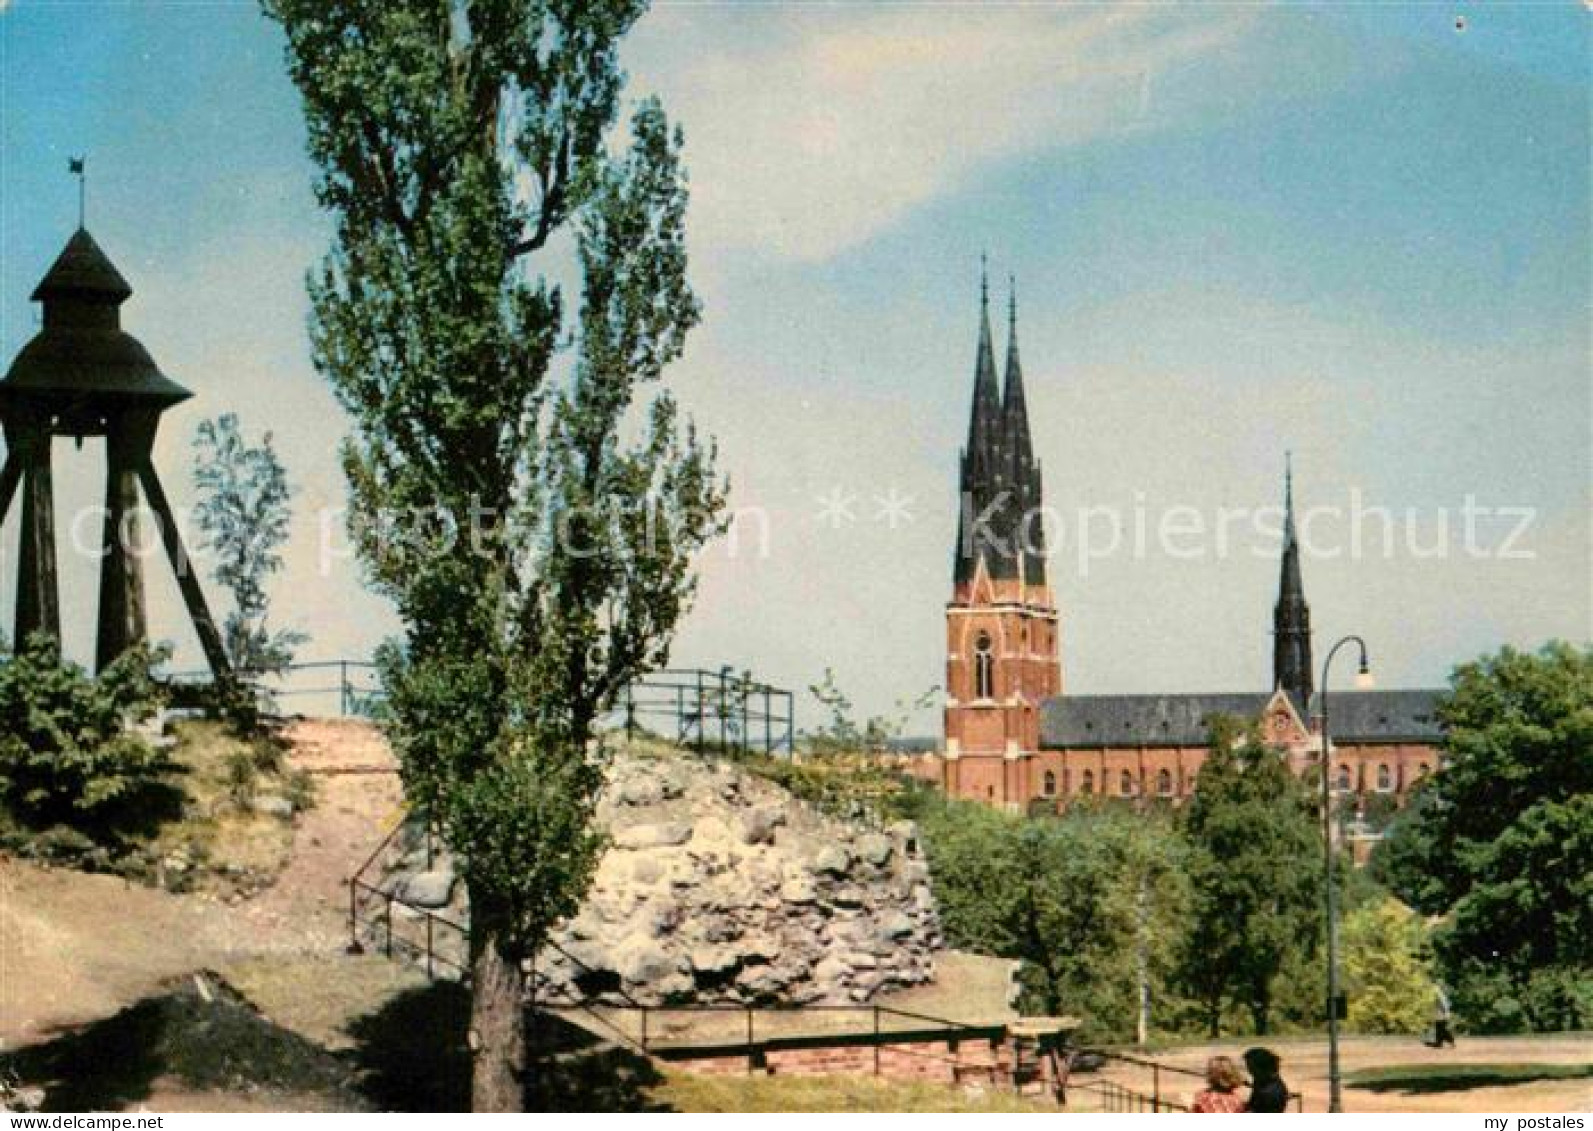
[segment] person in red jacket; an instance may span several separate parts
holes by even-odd
[[[1190,1111],[1196,1113],[1239,1113],[1245,1111],[1245,1101],[1239,1090],[1243,1084],[1243,1077],[1234,1061],[1225,1055],[1210,1058],[1206,1067],[1206,1079],[1208,1087],[1196,1094]]]

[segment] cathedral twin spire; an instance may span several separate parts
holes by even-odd
[[[1041,503],[1041,470],[1033,455],[1017,340],[1015,284],[1009,298],[1008,347],[1004,379],[998,391],[989,314],[988,278],[982,268],[980,322],[973,397],[967,443],[962,454],[960,471],[961,511],[954,577],[958,583],[971,581],[981,558],[991,579],[1021,578],[1026,584],[1043,584],[1045,573],[1043,530],[1038,516]]]

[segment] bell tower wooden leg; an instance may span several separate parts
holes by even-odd
[[[167,555],[178,582],[180,590],[213,676],[219,679],[232,672],[221,638],[209,611],[191,562],[183,545],[178,527],[167,499],[152,464],[146,459],[138,466],[138,476],[146,498],[154,512]]]
[[[48,422],[38,416],[15,416],[7,422],[7,440],[21,467],[22,489],[22,523],[15,625],[16,644],[20,645],[30,635],[39,631],[60,640],[60,624],[54,531],[53,494],[50,455],[51,436]]]
[[[132,414],[112,420],[107,437],[107,485],[100,582],[96,653],[97,667],[102,671],[131,647],[146,639],[146,620],[138,516],[138,467],[148,459],[153,443],[156,418],[153,414]]]
[[[15,458],[8,454],[3,466],[0,466],[0,526],[4,523],[20,479],[21,470],[19,462]]]

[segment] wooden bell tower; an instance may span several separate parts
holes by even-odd
[[[96,644],[96,665],[102,669],[146,636],[146,620],[137,531],[139,488],[156,516],[158,531],[213,676],[229,673],[227,657],[151,458],[160,414],[192,394],[162,374],[144,347],[120,327],[120,307],[133,291],[88,232],[80,226],[32,294],[43,307],[43,328],[19,353],[0,384],[0,424],[6,443],[6,459],[0,470],[0,523],[20,487],[23,502],[14,636],[18,642],[39,631],[60,639],[60,612],[54,530],[51,448],[54,437],[104,437],[107,445],[107,472]]]

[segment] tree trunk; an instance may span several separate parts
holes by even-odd
[[[491,920],[477,915],[477,929],[472,932],[472,1002],[469,1043],[472,1053],[472,1111],[508,1113],[524,1111],[527,1061],[526,1036],[526,976],[519,962],[502,950],[502,935],[490,925]]]

